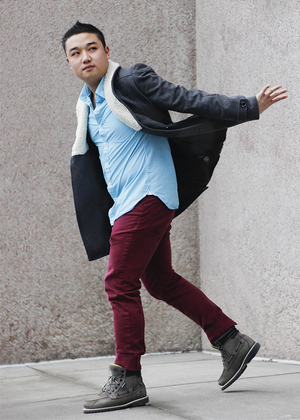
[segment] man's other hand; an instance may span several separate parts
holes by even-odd
[[[262,113],[268,108],[275,103],[287,98],[287,95],[284,94],[287,92],[287,89],[280,89],[283,87],[280,85],[271,88],[270,85],[266,85],[256,96],[258,102],[259,110],[260,115]]]

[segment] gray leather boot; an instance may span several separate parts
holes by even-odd
[[[109,367],[111,374],[107,382],[102,389],[97,399],[85,402],[83,412],[86,413],[109,411],[145,405],[149,401],[143,381],[140,372],[135,375],[126,376],[126,370],[119,366],[115,365],[109,365]]]
[[[226,389],[240,377],[247,367],[247,365],[257,353],[261,345],[246,335],[242,334],[238,331],[234,337],[228,338],[223,344],[221,339],[216,341],[215,344],[221,353],[224,368],[222,374],[217,383],[222,387],[222,391]]]

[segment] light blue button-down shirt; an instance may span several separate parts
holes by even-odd
[[[110,221],[112,226],[116,219],[133,209],[136,204],[147,195],[156,195],[169,209],[177,209],[179,204],[176,175],[169,144],[167,138],[150,135],[130,128],[116,117],[109,108],[105,99],[103,86],[104,80],[103,77],[96,91],[96,107],[94,108],[91,99],[91,90],[85,85],[79,98],[90,107],[88,127],[91,138],[98,148],[104,176],[109,193],[114,200],[114,204],[109,212]]]

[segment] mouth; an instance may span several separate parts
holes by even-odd
[[[94,68],[94,66],[90,65],[86,66],[82,69],[85,70],[90,70]]]

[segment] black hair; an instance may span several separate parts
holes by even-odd
[[[62,39],[62,46],[65,52],[66,52],[66,50],[65,46],[66,42],[71,36],[76,35],[82,33],[91,33],[96,34],[96,35],[103,45],[103,48],[107,47],[106,46],[105,39],[103,34],[99,29],[94,26],[90,24],[80,23],[82,22],[77,21],[65,34]]]

